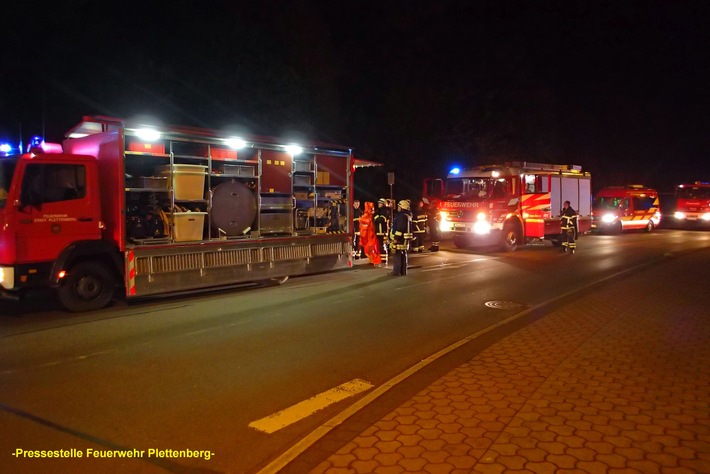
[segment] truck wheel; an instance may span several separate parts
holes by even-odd
[[[652,221],[650,220],[649,220],[644,230],[648,233],[652,232],[654,229],[654,225]]]
[[[58,290],[58,297],[61,304],[66,310],[73,312],[83,312],[97,310],[106,306],[114,295],[115,279],[111,272],[102,264],[95,262],[80,262],[69,270]]]
[[[502,250],[511,252],[516,250],[521,243],[521,235],[520,231],[517,226],[509,224],[504,226],[500,246]]]

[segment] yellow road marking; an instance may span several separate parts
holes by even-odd
[[[307,400],[298,403],[292,406],[249,424],[250,427],[269,434],[297,422],[330,405],[356,395],[373,387],[373,385],[365,381],[358,379],[354,379],[350,381],[314,396]]]

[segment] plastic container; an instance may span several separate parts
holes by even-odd
[[[207,171],[207,167],[200,165],[174,164],[172,174],[174,196],[176,200],[204,200],[204,190],[205,178]],[[167,177],[171,175],[169,164],[168,166],[161,166],[156,169],[156,174]]]
[[[207,212],[180,212],[172,214],[173,228],[173,240],[177,242],[188,241],[195,241],[203,239],[204,221]]]

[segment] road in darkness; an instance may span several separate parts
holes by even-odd
[[[376,388],[443,348],[526,309],[573,291],[594,291],[592,284],[631,269],[639,270],[680,253],[710,249],[710,233],[662,229],[652,233],[582,236],[576,255],[567,255],[547,244],[529,247],[512,253],[446,248],[439,253],[413,254],[407,278],[386,277],[387,270],[361,264],[350,270],[292,279],[282,286],[233,290],[195,296],[117,305],[95,313],[78,315],[60,312],[48,301],[36,301],[22,308],[22,316],[5,303],[0,303],[0,421],[4,429],[0,442],[0,472],[46,473],[75,472],[253,472],[358,399],[364,392],[328,406],[269,434],[248,425],[347,382],[359,379]],[[15,458],[15,450],[77,450],[62,459]],[[149,449],[209,451],[212,457],[147,457]],[[89,447],[104,454],[118,450],[144,450],[143,458],[86,458]],[[641,289],[629,298],[646,298]]]

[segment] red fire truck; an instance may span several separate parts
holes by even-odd
[[[69,311],[90,311],[106,306],[119,290],[128,298],[174,294],[261,280],[283,282],[288,276],[326,271],[351,266],[351,209],[353,172],[358,163],[349,147],[318,143],[296,144],[268,137],[238,137],[216,131],[184,127],[149,127],[116,118],[91,116],[72,128],[55,154],[37,148],[26,154],[0,158],[0,293],[16,298],[29,287],[55,287],[60,303]]]
[[[692,225],[699,226],[710,226],[710,183],[697,181],[692,184],[682,184],[677,186],[675,191],[676,205],[676,209],[674,215],[677,223],[683,226],[688,226]]]
[[[523,162],[509,162],[498,165],[487,165],[463,170],[453,169],[445,180],[428,180],[425,184],[424,195],[438,207],[440,221],[440,229],[445,237],[450,236],[457,247],[464,248],[476,245],[497,245],[504,250],[513,251],[519,246],[537,240],[548,239],[555,245],[561,244],[561,223],[560,214],[564,201],[570,200],[572,206],[578,213],[578,234],[586,233],[591,228],[591,175],[576,165],[563,165]]]

